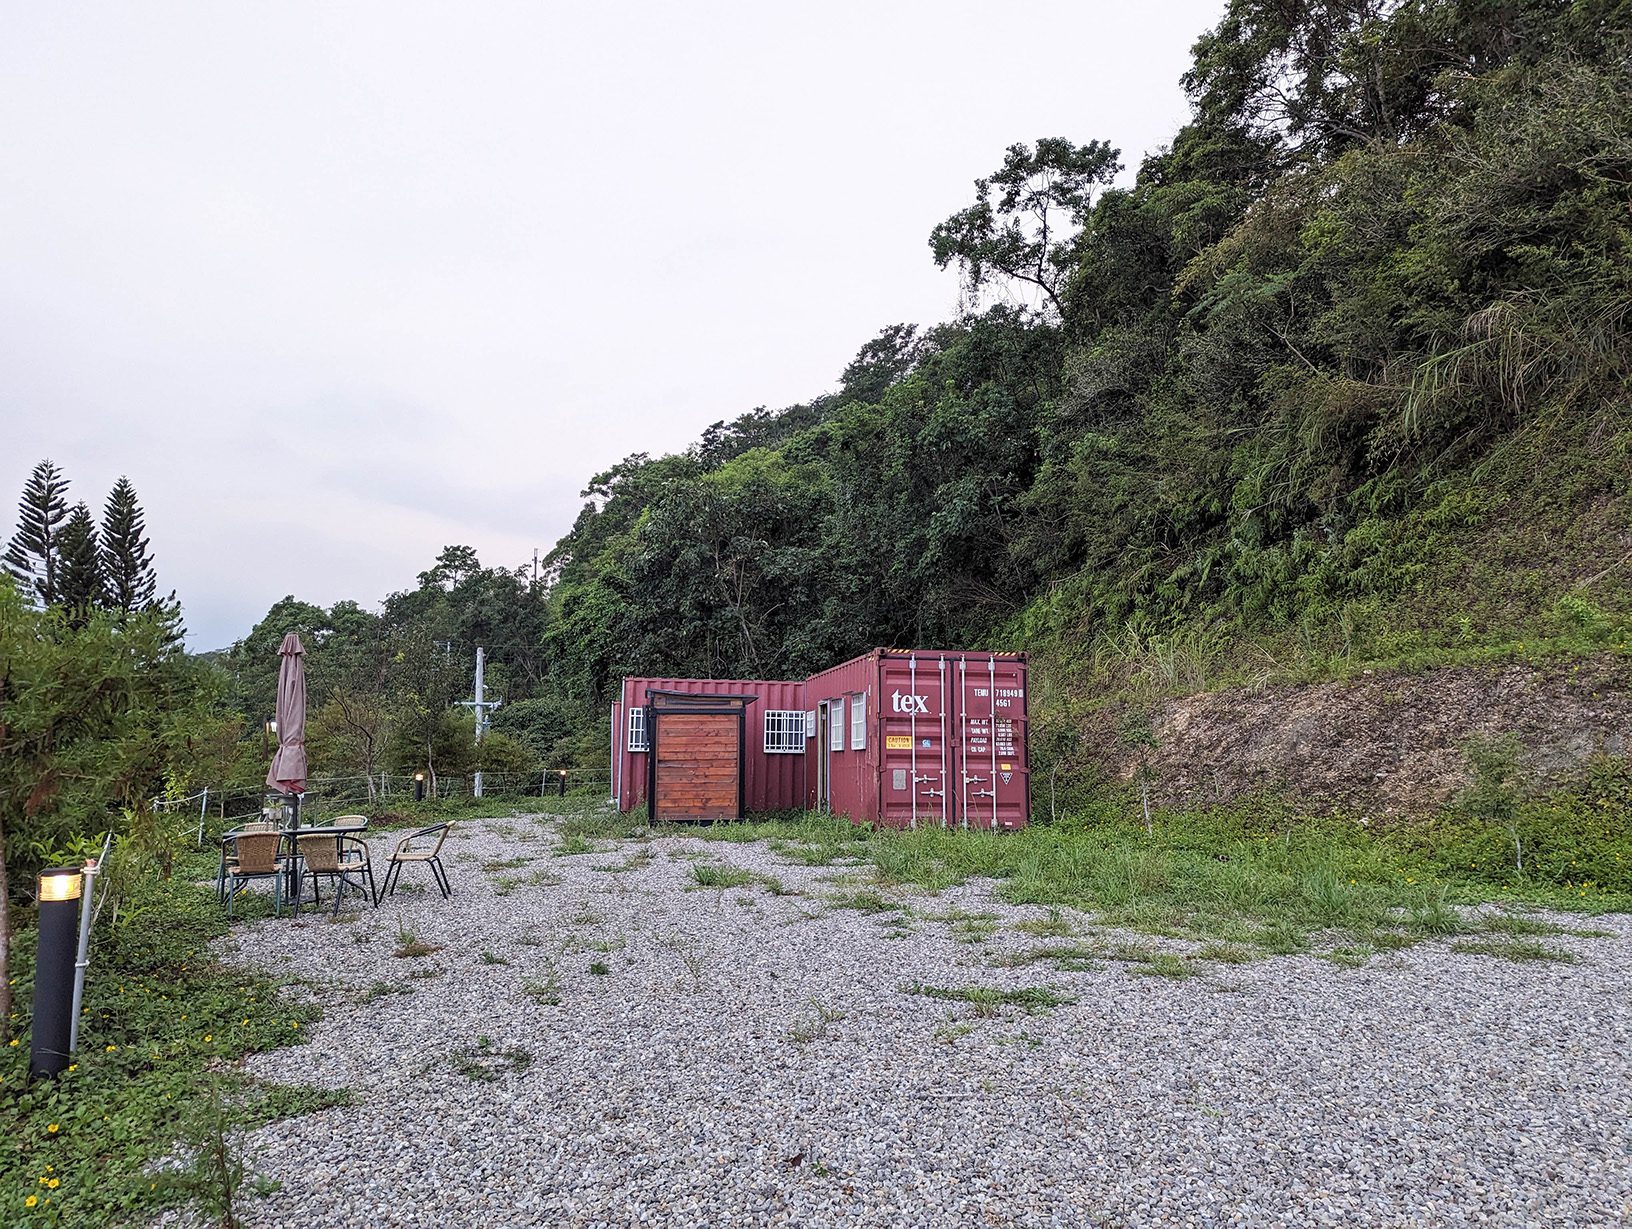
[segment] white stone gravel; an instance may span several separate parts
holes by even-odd
[[[1003,905],[986,882],[910,899],[917,912],[997,912],[1004,921],[988,942],[960,943],[947,922],[919,921],[907,936],[878,916],[823,905],[843,867],[802,867],[758,845],[670,837],[600,846],[595,854],[558,857],[553,820],[462,821],[444,850],[456,896],[404,892],[347,924],[269,919],[236,927],[223,952],[290,978],[326,1009],[306,1044],[252,1058],[258,1077],[353,1089],[358,1104],[276,1123],[246,1137],[249,1165],[282,1187],[244,1209],[249,1226],[705,1226],[1608,1225],[1632,1222],[1632,918],[1592,919],[1614,937],[1546,939],[1581,955],[1580,964],[1516,964],[1427,944],[1347,970],[1311,957],[1272,958],[1183,981],[1141,976],[1114,962],[1089,973],[992,966],[994,955],[1039,942],[1012,924],[1045,911]],[[932,985],[1050,986],[1078,1000],[1049,1012],[978,1018],[970,1006],[902,992],[917,979]],[[764,887],[690,891],[694,860],[728,863],[775,877],[799,894],[774,895]],[[481,1037],[532,1062],[480,1083],[455,1068]],[[394,957],[400,923],[443,950],[421,960]],[[555,967],[561,1003],[541,1006],[522,986]],[[485,862],[532,856],[527,866],[485,872]],[[609,874],[639,850],[653,855],[642,867]],[[364,1001],[377,983],[407,989]],[[380,859],[393,838],[373,838]]]

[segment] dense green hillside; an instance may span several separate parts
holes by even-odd
[[[1237,3],[1200,42],[1187,79],[1195,118],[1123,188],[1107,188],[1115,151],[1056,139],[1013,148],[973,202],[933,231],[932,256],[962,269],[976,311],[939,329],[890,328],[861,350],[830,397],[717,425],[684,456],[630,458],[590,484],[591,503],[552,554],[548,641],[562,698],[600,696],[623,671],[771,675],[805,671],[881,642],[1030,647],[1082,700],[1137,673],[1179,686],[1252,674],[1326,675],[1365,661],[1464,659],[1543,642],[1570,647],[1625,638],[1629,607],[1628,312],[1632,310],[1632,116],[1627,5],[1603,2]]]

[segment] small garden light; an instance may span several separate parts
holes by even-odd
[[[565,797],[567,790],[568,770],[562,768],[559,772],[559,792],[560,796]]]
[[[421,803],[425,797],[425,772],[416,772],[414,775],[414,800]]]
[[[78,903],[83,891],[83,874],[79,868],[51,868],[41,872],[38,882],[39,917],[30,1060],[30,1079],[53,1077],[61,1073],[69,1064],[75,953],[77,944]]]

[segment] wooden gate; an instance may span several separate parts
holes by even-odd
[[[647,691],[650,742],[648,795],[652,822],[737,819],[743,816],[745,710],[755,697],[735,695],[703,695],[665,691]]]

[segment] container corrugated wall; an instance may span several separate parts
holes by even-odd
[[[802,681],[766,680],[714,680],[630,677],[623,680],[619,700],[612,705],[612,796],[622,812],[644,806],[647,797],[649,736],[646,724],[647,691],[672,691],[703,696],[752,695],[755,699],[746,712],[744,736],[744,806],[750,812],[801,808],[806,794],[805,685]],[[773,728],[767,731],[767,714],[777,714],[771,720]],[[769,734],[772,744],[784,750],[767,750]]]
[[[864,821],[903,827],[938,826],[1003,830],[1026,826],[1030,812],[1026,655],[920,650],[877,650],[807,679],[807,700],[816,712],[817,736],[811,743],[805,803]]]

